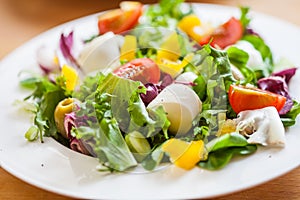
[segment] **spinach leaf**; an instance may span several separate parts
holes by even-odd
[[[231,147],[235,147],[246,146],[248,143],[245,137],[241,135],[238,133],[233,133],[229,134],[226,134],[216,138],[210,141],[207,145],[207,150],[210,152],[216,151],[220,149]]]
[[[245,137],[244,137],[238,133],[232,133],[230,134],[226,134],[216,138],[212,140],[206,145],[208,153],[208,157],[207,160],[198,162],[198,166],[199,166],[203,168],[211,170],[215,170],[220,169],[227,165],[230,161],[235,155],[246,155],[251,154],[255,152],[257,148],[256,145],[250,144],[248,144],[248,143]]]
[[[256,84],[257,80],[256,74],[254,71],[247,67],[247,64],[249,57],[248,53],[236,47],[233,46],[229,48],[228,47],[227,52],[228,56],[230,61],[233,65],[239,69],[245,78],[246,79],[242,81],[241,84],[248,84],[246,83]]]
[[[273,56],[270,48],[260,36],[247,34],[241,39],[244,40],[245,40],[251,43],[254,47],[254,48],[260,52],[263,59],[266,65],[267,66],[261,66],[267,68],[267,73],[269,74],[264,74],[264,76],[267,76],[273,72],[274,68]],[[264,71],[263,68],[262,70]]]
[[[234,156],[243,155],[248,155],[254,153],[257,149],[257,147],[258,146],[249,144],[250,145],[248,145],[241,147],[232,147],[225,149],[220,149],[216,151],[210,153],[208,159],[205,161],[200,161],[198,164],[199,167],[210,170],[217,170],[222,168],[226,166]]]

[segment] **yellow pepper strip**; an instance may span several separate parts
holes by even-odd
[[[199,18],[194,14],[190,14],[192,15],[185,16],[178,24],[178,27],[184,32],[186,33],[195,40],[199,42],[202,36],[195,33],[194,29],[195,27],[199,27],[201,26],[201,22]]]
[[[180,45],[177,33],[174,31],[161,45],[159,50],[157,52],[157,60],[166,59],[175,62],[177,61],[181,54]]]
[[[182,61],[172,61],[167,59],[163,59],[157,60],[157,63],[162,71],[171,75],[173,78],[180,74],[185,66],[193,59],[194,55],[192,52],[184,57]]]
[[[201,22],[199,18],[194,14],[192,14],[185,17],[178,23],[178,27],[196,41],[198,42],[205,36],[209,34],[213,31],[213,29],[210,24],[206,24]]]
[[[75,69],[70,66],[69,66],[65,64],[66,65],[63,65],[61,72],[62,76],[66,79],[65,80],[66,89],[72,91],[74,90],[76,85],[78,81],[78,75]]]
[[[126,35],[124,38],[124,43],[121,48],[120,56],[120,60],[123,60],[130,61],[136,58],[135,53],[136,53],[137,45],[137,40],[135,36],[131,35]]]
[[[189,142],[186,142],[179,139],[172,138],[162,145],[162,150],[170,156],[170,160],[177,166],[184,169],[189,170],[193,168],[202,158],[204,154],[204,142],[201,140]]]

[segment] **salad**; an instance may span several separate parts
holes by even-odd
[[[285,128],[293,126],[300,111],[300,103],[290,95],[288,85],[298,68],[292,66],[284,69],[274,61],[271,50],[260,35],[251,26],[248,7],[240,7],[240,17],[232,17],[215,25],[209,21],[202,21],[195,13],[192,6],[180,0],[161,0],[158,4],[145,6],[139,2],[127,1],[121,2],[120,8],[99,14],[97,21],[98,34],[78,41],[74,36],[75,32],[62,33],[58,41],[57,49],[51,50],[44,46],[37,50],[37,60],[42,73],[37,74],[24,72],[28,76],[20,81],[21,86],[34,91],[25,99],[27,108],[34,116],[32,125],[25,134],[26,140],[33,141],[39,139],[42,143],[44,137],[51,137],[72,150],[97,158],[102,167],[100,170],[117,171],[128,171],[139,165],[150,172],[160,165],[170,163],[187,170],[197,167],[210,170],[217,170],[226,166],[233,157],[241,157],[255,153],[258,148],[283,148],[285,144]]]

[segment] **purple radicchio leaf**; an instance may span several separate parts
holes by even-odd
[[[76,117],[75,112],[73,112],[71,113],[66,114],[64,124],[65,129],[67,133],[67,135],[70,140],[70,148],[75,151],[88,155],[95,155],[93,150],[92,149],[89,144],[82,140],[72,136],[71,133],[72,128],[74,127],[78,127],[82,125],[88,125],[87,120],[89,120],[89,119],[93,121],[97,119],[91,118],[91,119],[86,116],[82,117]]]
[[[74,45],[74,36],[73,38],[74,33],[72,30],[70,33],[66,35],[66,36],[62,33],[60,37],[59,44],[60,50],[62,54],[65,59],[65,60],[69,61],[72,66],[76,66],[77,67],[79,66],[72,52]]]
[[[284,78],[279,76],[270,76],[272,77],[263,78],[259,80],[258,81],[258,87],[263,90],[269,91],[283,96],[286,97],[286,101],[284,106],[283,107],[279,112],[280,115],[283,115],[290,111],[293,105],[293,101],[289,93],[287,83],[286,83]]]
[[[260,38],[260,35],[255,31],[251,28],[247,28],[246,30],[246,34],[259,36]]]
[[[174,81],[174,80],[170,74],[166,73],[161,72],[163,73],[161,75],[162,79],[161,82],[158,86],[159,90],[160,90],[159,92],[169,85],[173,83]]]
[[[36,56],[37,61],[40,68],[46,76],[53,72],[59,71],[59,67],[58,63],[55,62],[55,55],[56,57],[54,50],[50,49],[50,48],[43,45],[37,49]]]
[[[68,138],[71,139],[74,137],[71,135],[71,131],[73,127],[77,127],[75,121],[75,113],[73,112],[71,113],[69,113],[65,115],[64,125],[66,132]]]
[[[165,73],[162,72],[161,75],[162,78],[160,83],[159,84],[147,83],[145,84],[146,90],[146,94],[140,94],[140,96],[142,100],[146,107],[163,89],[174,82],[174,80],[169,74]]]
[[[141,93],[140,96],[142,100],[146,107],[159,93],[158,90],[157,86],[152,83],[148,83],[146,84],[145,85],[146,89],[146,93]]]
[[[284,78],[286,83],[289,84],[290,79],[295,75],[297,68],[293,67],[295,68],[291,68],[287,69],[277,72],[273,73],[272,76],[279,76]]]
[[[70,144],[70,148],[75,151],[86,155],[91,155],[91,154],[88,147],[87,146],[83,141],[74,137],[73,139],[72,137]]]

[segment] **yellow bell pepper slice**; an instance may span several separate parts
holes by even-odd
[[[192,52],[184,57],[182,61],[173,61],[166,59],[161,59],[157,61],[157,63],[162,71],[169,74],[174,78],[181,73],[184,67],[193,59],[194,55]]]
[[[64,64],[61,71],[61,75],[65,78],[65,81],[66,89],[72,91],[74,90],[78,81],[78,74],[74,68],[65,64],[65,66]]]
[[[190,170],[191,169],[203,158],[204,152],[204,142],[201,140],[189,142],[186,142],[182,140],[174,138],[172,138],[165,143],[163,144],[162,149],[165,153],[167,153],[170,157],[171,162],[175,164],[177,166],[186,170]]]
[[[185,16],[178,24],[179,29],[180,29],[187,34],[196,41],[198,42],[205,36],[209,34],[213,31],[213,29],[210,24],[206,23],[202,23],[200,19],[194,14],[190,14],[192,15]]]
[[[121,48],[120,53],[120,60],[123,60],[130,61],[136,58],[135,53],[136,53],[137,45],[137,38],[135,36],[131,35],[126,35],[124,38],[124,42]]]
[[[171,33],[169,37],[161,44],[160,48],[157,52],[157,60],[166,59],[175,62],[177,61],[181,54],[180,45],[177,33],[174,31],[175,32]]]

